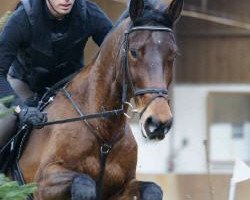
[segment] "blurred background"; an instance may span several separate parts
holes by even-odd
[[[131,125],[139,145],[138,178],[154,181],[161,185],[165,192],[164,199],[177,200],[227,200],[234,164],[236,158],[250,164],[250,35],[250,0],[185,0],[184,12],[175,29],[180,54],[177,60],[175,68],[175,79],[171,88],[171,99],[174,118],[174,126],[164,141],[157,143],[149,142],[143,139],[137,124],[137,119],[131,120]],[[111,19],[115,22],[126,7],[126,0],[93,0],[104,10]],[[236,200],[249,200],[250,192],[250,181],[246,181],[237,185]],[[13,10],[18,0],[0,0],[0,16],[8,10]],[[88,63],[98,49],[91,40],[86,48],[85,56]],[[166,0],[167,4],[172,0]]]

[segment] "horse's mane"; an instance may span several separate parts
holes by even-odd
[[[165,11],[166,9],[166,5],[159,0],[144,0],[144,11],[142,16],[138,18],[133,22],[133,26],[136,27],[136,26],[151,25],[158,25],[167,27],[172,28],[173,24],[169,18]],[[121,22],[129,17],[129,8],[127,8],[122,14],[119,18],[115,24],[113,29],[115,29],[119,26]]]

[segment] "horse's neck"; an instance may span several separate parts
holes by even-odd
[[[122,67],[121,65],[119,49],[121,44],[121,37],[119,34],[116,38],[116,33],[112,33],[105,41],[101,48],[100,52],[94,63],[83,70],[78,74],[69,86],[69,91],[74,97],[74,99],[77,98],[77,102],[81,110],[86,113],[98,113],[106,110],[110,111],[111,110],[120,109],[122,105],[122,83],[121,71]],[[122,116],[118,116],[111,119],[105,120],[96,119],[91,121],[95,126],[107,129],[110,131],[119,127],[121,128],[125,126],[126,119]]]

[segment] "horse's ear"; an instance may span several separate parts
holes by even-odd
[[[144,8],[144,0],[131,0],[129,6],[129,12],[131,20],[134,21],[139,17],[142,16]]]
[[[169,17],[172,23],[174,23],[180,16],[181,12],[183,8],[184,2],[184,0],[173,0],[167,9],[167,14]]]

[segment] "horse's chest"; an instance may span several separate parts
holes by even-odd
[[[110,187],[112,183],[112,185],[121,185],[124,183],[125,177],[125,172],[126,170],[122,168],[120,163],[115,162],[115,163],[109,160],[107,156],[107,158],[106,162],[101,162],[101,160],[94,157],[89,157],[85,159],[84,169],[85,167],[84,171],[93,177],[94,177],[95,180],[99,180],[100,176],[104,175],[104,184]]]
[[[119,163],[108,163],[105,167],[105,172],[104,176],[105,180],[105,183],[107,183],[111,184],[111,182],[116,185],[123,184],[123,183],[125,179],[125,175],[126,171],[123,169]]]

